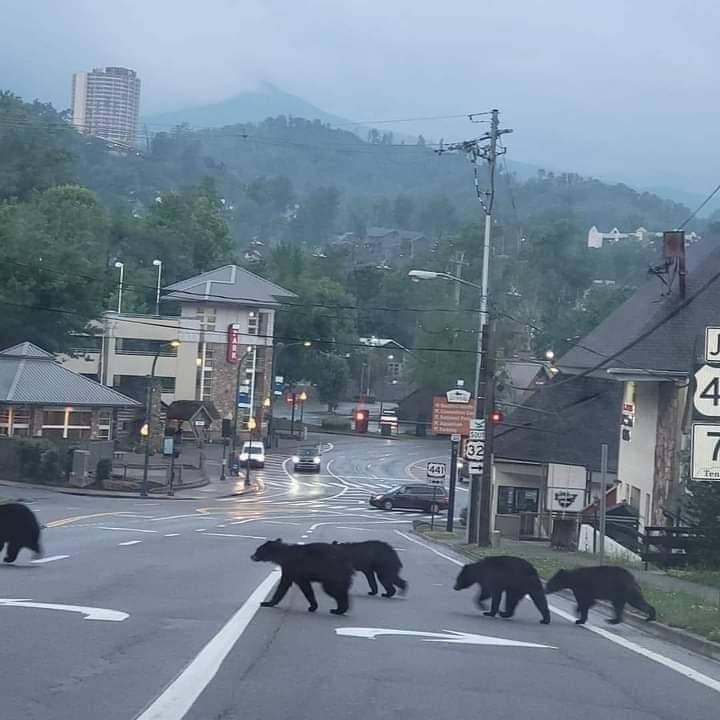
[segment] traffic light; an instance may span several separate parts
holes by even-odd
[[[491,411],[490,416],[490,422],[494,424],[498,424],[502,423],[503,419],[503,413],[498,409],[496,408]]]
[[[366,433],[368,430],[368,425],[369,413],[364,410],[356,410],[354,413],[355,431],[359,433]]]

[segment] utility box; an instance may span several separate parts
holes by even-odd
[[[94,478],[90,477],[89,470],[89,463],[90,453],[88,450],[74,449],[72,456],[72,468],[69,480],[69,484],[76,487],[86,487],[94,482]]]

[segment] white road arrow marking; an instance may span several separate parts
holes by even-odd
[[[31,560],[30,562],[34,564],[43,564],[63,559],[66,559],[70,557],[69,555],[53,555],[55,556],[42,557]]]
[[[424,631],[381,628],[351,627],[341,627],[335,629],[336,634],[349,637],[358,637],[372,640],[380,636],[389,635],[412,636],[424,637],[424,642],[443,642],[457,644],[484,645],[554,649],[558,649],[554,646],[532,643],[501,638],[449,630],[445,630],[441,633]]]
[[[40,609],[58,610],[72,612],[80,613],[85,615],[84,620],[99,620],[117,622],[123,621],[129,617],[129,614],[124,612],[102,608],[73,605],[34,602],[30,599],[6,599],[0,598],[0,605],[11,607],[22,607]]]

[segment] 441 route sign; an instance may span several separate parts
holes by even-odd
[[[695,387],[693,395],[693,402],[694,408],[697,413],[706,417],[720,417],[720,367],[715,367],[707,365],[703,365],[695,372]]]

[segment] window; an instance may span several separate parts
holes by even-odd
[[[640,509],[641,491],[638,487],[632,486],[630,500],[629,504],[635,509],[639,512]]]
[[[69,407],[62,409],[50,408],[43,411],[42,432],[43,437],[58,439],[89,439],[91,435],[92,412],[88,410],[80,410]]]
[[[398,378],[401,373],[401,363],[396,361],[389,361],[387,364],[387,376],[391,378]]]
[[[77,354],[96,353],[101,351],[103,339],[101,335],[75,335],[73,338],[72,354]]]
[[[644,520],[645,524],[649,524],[651,521],[650,515],[651,501],[651,495],[648,493],[646,493],[645,498],[645,516]]]
[[[269,335],[270,319],[270,312],[259,312],[259,317],[258,334],[266,337]]]
[[[142,355],[153,356],[157,354],[162,357],[177,357],[177,348],[169,346],[169,340],[159,340],[128,338],[116,338],[116,353],[123,355]]]
[[[30,410],[27,408],[12,408],[12,413],[11,434],[14,436],[28,436],[30,433]]]
[[[217,316],[215,308],[204,308],[198,310],[196,314],[196,319],[199,323],[200,329],[201,332],[210,331],[214,331],[216,328]]]
[[[258,335],[258,317],[257,312],[251,311],[248,316],[248,334],[254,335]]]
[[[9,407],[2,407],[0,410],[0,437],[6,437],[10,435],[11,423],[11,411]]]
[[[157,377],[156,379],[158,380],[160,385],[161,393],[174,393],[176,385],[176,377]]]
[[[517,514],[521,512],[529,512],[538,513],[539,489],[535,488],[500,486],[498,490],[497,514]]]
[[[100,440],[109,440],[112,435],[112,411],[108,410],[101,410],[98,414],[97,439]]]

